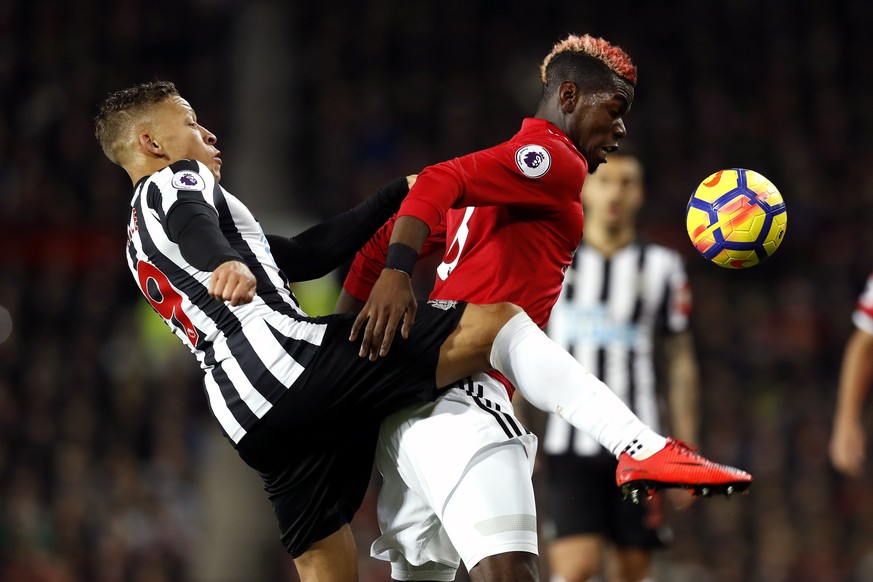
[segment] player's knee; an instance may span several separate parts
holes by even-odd
[[[483,329],[486,333],[489,339],[489,343],[492,343],[497,334],[509,320],[516,315],[523,312],[522,308],[510,302],[503,302],[491,304],[474,306],[482,312],[484,324]]]
[[[473,582],[507,581],[512,582],[535,582],[539,580],[538,556],[527,552],[507,552],[484,558],[470,570],[470,577]]]
[[[603,543],[601,538],[587,535],[577,536],[560,537],[551,543],[549,551],[549,559],[552,577],[557,581],[564,582],[587,582],[598,574],[601,568],[601,558],[603,550]]]
[[[524,312],[522,308],[510,302],[500,302],[502,303],[493,304],[495,311],[495,319],[501,321],[500,327],[517,314]]]
[[[321,582],[356,582],[358,578],[356,545],[350,527],[346,524],[336,532],[316,542],[302,554],[294,559],[299,578],[304,582],[317,580]]]
[[[444,387],[469,375],[489,370],[492,366],[490,359],[493,344],[498,334],[507,322],[524,311],[510,302],[483,305],[467,304],[457,329],[447,339],[440,348],[440,357],[436,372],[437,387]]]
[[[488,351],[498,333],[511,318],[524,311],[521,308],[509,302],[490,304],[469,304],[466,308],[460,326],[466,328],[467,339],[475,338],[475,343],[484,350]]]

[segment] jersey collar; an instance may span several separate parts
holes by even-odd
[[[520,132],[535,131],[545,131],[553,135],[568,145],[571,150],[580,158],[584,160],[584,157],[565,133],[554,124],[544,119],[538,118],[525,118],[522,123]]]

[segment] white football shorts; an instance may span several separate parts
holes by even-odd
[[[375,462],[384,479],[378,501],[378,516],[382,534],[371,546],[371,556],[392,563],[392,577],[396,580],[453,580],[461,559],[469,571],[484,557],[517,550],[537,554],[536,509],[531,479],[537,444],[536,438],[515,417],[509,397],[502,383],[481,373],[447,390],[434,402],[401,410],[382,422]]]

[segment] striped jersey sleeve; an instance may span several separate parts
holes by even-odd
[[[160,174],[160,179],[156,179],[154,183],[157,189],[152,191],[156,198],[151,203],[166,216],[174,205],[188,201],[195,202],[204,202],[217,211],[217,205],[216,194],[219,193],[219,201],[224,193],[220,187],[216,188],[217,184],[212,173],[198,162],[184,161],[173,164],[170,168],[175,171]],[[166,229],[166,223],[162,224]]]

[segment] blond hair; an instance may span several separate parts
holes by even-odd
[[[105,155],[113,162],[123,166],[125,149],[134,139],[137,122],[146,114],[151,107],[179,93],[173,83],[164,81],[154,81],[114,92],[105,99],[95,119],[95,135]]]

